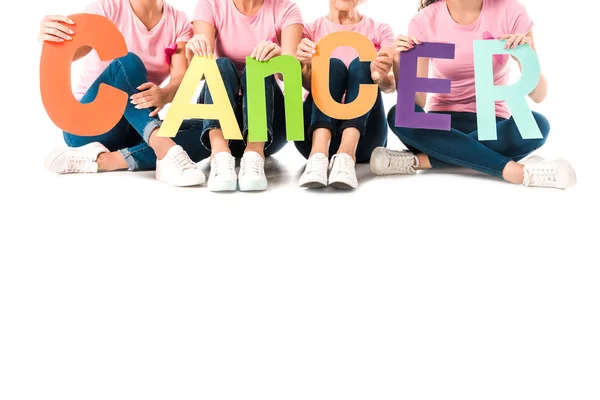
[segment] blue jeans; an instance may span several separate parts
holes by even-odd
[[[99,136],[78,136],[67,132],[63,132],[65,143],[71,147],[79,147],[92,142],[100,142],[111,151],[119,151],[123,156],[130,170],[139,170],[156,169],[156,156],[153,149],[148,146],[147,142],[152,131],[161,126],[161,120],[157,117],[150,117],[151,109],[137,109],[128,101],[123,118],[109,131]],[[130,96],[139,92],[136,88],[142,84],[148,82],[146,69],[140,58],[132,52],[125,56],[114,60],[100,75],[90,87],[82,98],[80,103],[87,104],[95,100],[100,84],[104,83],[126,92]],[[202,120],[185,120],[182,125],[174,141],[185,149],[191,158],[197,162],[211,155],[200,143],[200,136],[202,129]]]
[[[387,144],[388,127],[381,92],[379,92],[374,106],[370,111],[360,117],[349,120],[335,120],[324,113],[315,105],[311,94],[304,103],[305,137],[304,142],[295,142],[297,149],[306,159],[310,155],[312,146],[312,138],[315,130],[321,128],[330,129],[332,137],[329,154],[334,154],[338,151],[341,141],[343,131],[348,128],[356,128],[360,133],[360,138],[357,149],[356,158],[358,163],[369,162],[372,151],[376,148]],[[360,62],[358,58],[353,61],[348,68],[340,59],[332,58],[330,62],[330,92],[333,99],[341,103],[345,94],[345,103],[349,103],[355,100],[358,96],[360,84],[374,84],[371,78],[370,63]]]
[[[532,112],[543,136],[543,139],[523,139],[513,118],[505,119],[497,116],[497,129],[498,139],[491,141],[478,141],[477,118],[476,113],[460,112],[443,112],[451,115],[451,131],[405,128],[400,128],[395,126],[396,107],[394,106],[388,114],[388,123],[392,130],[410,151],[417,153],[423,153],[428,155],[432,168],[442,168],[456,166],[472,169],[498,177],[502,177],[502,173],[506,165],[511,161],[519,161],[539,148],[545,143],[550,131],[550,125],[546,118],[540,114]],[[415,105],[415,112],[425,112],[422,107]]]
[[[246,79],[246,69],[240,73],[230,59],[223,57],[216,60],[231,105],[233,109],[244,140],[232,140],[229,145],[233,156],[239,157],[244,153],[248,132],[248,123]],[[284,95],[275,78],[272,74],[265,79],[266,108],[267,112],[267,130],[268,140],[265,144],[265,156],[273,155],[284,147],[287,143],[285,117]],[[222,129],[218,120],[204,120],[201,141],[205,148],[210,151],[211,147],[208,132],[214,129]],[[213,104],[213,100],[208,87],[205,83],[198,100],[198,104]]]

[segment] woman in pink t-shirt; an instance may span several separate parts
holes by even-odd
[[[311,95],[306,99],[304,108],[306,133],[304,142],[296,142],[296,147],[308,161],[304,172],[299,181],[299,187],[320,188],[330,185],[342,189],[356,189],[358,185],[354,164],[368,162],[372,151],[379,146],[385,146],[387,142],[388,127],[381,92],[390,93],[395,91],[394,77],[391,71],[392,65],[392,56],[395,49],[395,37],[390,25],[377,22],[367,16],[360,14],[357,8],[364,0],[329,0],[329,14],[306,25],[304,31],[304,38],[298,49],[297,56],[303,66],[303,81],[306,89],[311,90],[311,62],[319,40],[330,33],[341,31],[350,31],[359,33],[370,39],[378,51],[378,59],[370,63],[360,62],[356,50],[348,46],[340,47],[333,52],[330,62],[330,78],[329,83],[331,96],[339,103],[350,103],[357,98],[361,84],[378,84],[379,92],[375,105],[370,111],[361,117],[350,120],[336,120],[323,113],[315,104]],[[329,157],[334,154],[330,162]]]
[[[90,103],[96,98],[100,85],[107,84],[128,93],[130,99],[121,121],[109,131],[99,136],[84,137],[64,132],[65,142],[71,147],[55,150],[46,159],[46,167],[55,173],[92,173],[100,171],[156,169],[156,179],[177,186],[188,186],[199,185],[205,182],[204,175],[192,160],[199,161],[210,154],[198,143],[203,123],[199,120],[185,121],[175,139],[156,137],[162,121],[158,117],[159,111],[174,98],[188,66],[185,54],[185,44],[192,36],[192,25],[188,17],[162,0],[96,0],[84,12],[100,15],[112,21],[122,33],[130,53],[111,62],[102,62],[93,48],[85,47],[76,52],[75,60],[85,57],[82,75],[74,93],[82,103]],[[39,41],[58,44],[70,41],[79,29],[67,16],[46,16],[42,22],[39,37]],[[163,87],[159,86],[168,78],[170,82]]]
[[[395,107],[390,111],[388,118],[390,127],[410,151],[400,152],[379,148],[372,154],[371,167],[375,174],[415,173],[415,170],[456,166],[468,168],[502,178],[510,182],[527,186],[566,188],[573,186],[576,182],[575,171],[566,160],[547,161],[538,156],[521,161],[544,144],[551,128],[545,117],[534,111],[533,115],[542,134],[543,139],[523,139],[515,122],[505,102],[496,102],[496,110],[498,139],[494,141],[478,141],[473,50],[473,40],[500,39],[506,41],[505,48],[528,45],[535,49],[532,29],[533,23],[523,5],[518,0],[422,0],[420,11],[410,23],[408,36],[398,36],[395,72],[399,69],[399,53],[411,50],[423,42],[443,42],[455,44],[455,59],[430,59],[420,58],[418,62],[418,76],[451,80],[451,94],[431,94],[427,102],[427,93],[417,93],[415,110],[423,113],[427,103],[427,112],[450,114],[452,130],[448,131],[423,129],[399,128],[395,126]],[[497,86],[508,84],[511,58],[507,56],[494,56],[494,81]],[[547,91],[547,80],[542,74],[536,88],[528,96],[537,104],[546,98]]]
[[[245,62],[247,55],[259,61],[266,61],[281,54],[294,55],[302,36],[302,18],[298,6],[290,0],[198,0],[193,22],[195,35],[187,46],[189,59],[194,55],[207,56],[214,54],[231,103],[245,138],[248,130]],[[237,140],[229,143],[225,139],[218,120],[205,120],[202,136],[202,144],[211,151],[211,168],[208,185],[210,191],[235,191],[239,185],[241,191],[259,191],[267,189],[267,181],[264,171],[264,157],[276,153],[287,143],[285,127],[283,93],[274,76],[265,79],[266,92],[268,142],[264,143],[246,143]],[[206,84],[199,98],[199,103],[210,104],[214,103]],[[235,157],[241,157],[239,179],[235,172]]]

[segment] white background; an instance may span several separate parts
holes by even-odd
[[[547,157],[562,156],[574,163],[579,179],[578,187],[568,191],[525,188],[464,171],[422,173],[417,176],[373,178],[366,167],[359,168],[360,188],[354,193],[308,192],[294,187],[305,163],[291,144],[268,163],[269,192],[257,194],[213,194],[204,188],[176,189],[154,181],[151,173],[125,172],[88,176],[55,176],[43,170],[44,155],[63,143],[60,131],[52,125],[40,102],[38,79],[40,47],[36,40],[39,20],[47,13],[79,13],[87,4],[80,0],[51,0],[39,4],[23,1],[6,4],[2,30],[5,45],[2,69],[1,229],[0,278],[0,400],[259,399],[263,400],[320,399],[462,399],[557,399],[598,400],[600,396],[600,281],[598,247],[598,67],[592,60],[598,11],[592,2],[524,0],[533,18],[542,67],[550,82],[550,98],[538,108],[552,122],[551,138],[539,154]],[[369,0],[363,13],[390,23],[397,33],[404,32],[416,8],[416,1]],[[301,2],[305,19],[311,20],[327,11],[327,0]],[[191,13],[194,0],[178,0],[171,3]],[[402,147],[391,137],[390,147]],[[386,97],[388,109],[395,99]]]

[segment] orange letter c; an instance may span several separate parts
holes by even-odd
[[[40,87],[43,104],[50,118],[59,128],[70,133],[81,136],[95,136],[105,133],[114,127],[123,116],[128,100],[127,93],[105,84],[100,85],[97,97],[91,104],[81,104],[74,96],[71,89],[71,64],[76,51],[83,46],[90,46],[96,50],[101,61],[107,61],[125,56],[128,52],[126,43],[122,35],[114,24],[106,18],[95,14],[77,14],[68,17],[75,23],[73,40],[60,43],[46,42],[43,46],[40,65]]]
[[[312,75],[311,92],[314,102],[321,111],[333,119],[346,120],[360,117],[368,112],[376,102],[378,94],[378,88],[376,84],[361,84],[358,97],[352,102],[348,104],[342,104],[335,101],[332,97],[329,89],[330,57],[335,49],[342,46],[350,46],[356,49],[362,62],[373,61],[377,59],[377,52],[373,44],[367,37],[355,32],[347,31],[338,31],[323,37],[317,44],[317,52],[313,58],[312,65]]]

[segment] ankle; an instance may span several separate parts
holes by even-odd
[[[432,168],[429,158],[426,154],[420,153],[415,156],[415,161],[413,165],[413,166],[415,170],[430,169]]]
[[[118,170],[127,169],[128,166],[124,158],[120,152],[108,152],[99,154],[96,162],[98,166],[98,171],[114,171]]]
[[[162,160],[166,155],[170,149],[176,145],[176,144],[171,138],[167,137],[157,137],[158,128],[149,136],[148,145],[153,149],[157,157],[157,159]]]
[[[502,177],[507,181],[516,184],[522,184],[524,181],[524,165],[513,161],[510,161],[502,171]]]
[[[227,147],[218,149],[212,148],[210,157],[209,161],[212,161],[216,154],[223,153],[227,153],[231,155],[231,151],[228,146]]]
[[[322,154],[326,157],[327,157],[328,159],[329,155],[327,150],[317,149],[313,149],[310,154],[309,157],[310,158],[314,156],[316,154]]]
[[[347,150],[339,149],[341,150],[338,150],[337,154],[342,154],[350,156],[355,163],[356,163],[356,159],[355,152]]]
[[[244,155],[245,154],[249,152],[253,152],[259,154],[264,160],[265,158],[264,149],[248,149],[248,148],[244,151]]]
[[[313,154],[320,153],[329,156],[329,148],[331,140],[332,135],[329,129],[322,128],[318,128],[313,132],[312,137],[312,142],[311,157]]]
[[[215,154],[221,152],[230,152],[229,147],[229,143],[227,139],[225,139],[222,130],[218,129],[213,129],[208,132],[209,142],[213,153]]]

